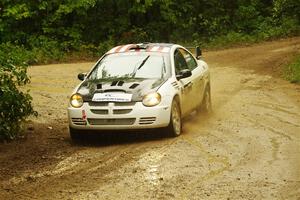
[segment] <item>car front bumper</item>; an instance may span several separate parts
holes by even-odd
[[[170,106],[164,105],[159,105],[152,107],[148,107],[144,106],[141,102],[119,103],[101,103],[85,102],[81,108],[74,108],[69,106],[68,110],[69,126],[74,129],[89,130],[111,130],[134,129],[141,129],[156,128],[165,127],[169,125],[170,119],[170,114],[171,110]]]

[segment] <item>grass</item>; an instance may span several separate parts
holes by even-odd
[[[286,79],[290,81],[291,83],[295,83],[300,84],[300,55],[298,55],[294,61],[288,65],[287,66],[285,72],[286,70],[285,75]]]

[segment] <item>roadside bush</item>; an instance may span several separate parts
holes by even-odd
[[[115,40],[110,37],[108,40],[104,41],[99,43],[97,50],[97,56],[101,56],[109,50],[115,46]]]
[[[20,47],[16,47],[9,43],[5,44],[0,44],[0,140],[8,140],[16,138],[19,135],[22,122],[30,115],[36,115],[36,113],[33,109],[31,103],[32,97],[26,92],[22,91],[19,87],[26,85],[30,81],[27,75],[27,64],[23,61],[30,59],[30,55],[24,51],[24,49]]]
[[[290,82],[295,83],[296,83],[300,84],[300,54],[292,63],[287,66],[286,71],[286,77]]]
[[[28,43],[29,43],[28,47],[33,55],[29,61],[29,64],[37,64],[35,63],[42,64],[46,64],[52,62],[56,62],[62,59],[64,56],[67,49],[63,49],[63,43],[61,43],[48,37],[42,35],[37,37],[34,36],[30,37]]]
[[[244,45],[250,43],[256,42],[256,38],[252,36],[242,33],[234,32],[230,32],[225,35],[218,36],[214,38],[213,38],[206,44],[205,45],[210,48],[222,48],[230,46],[243,44]]]
[[[257,40],[264,40],[281,37],[284,37],[292,35],[296,35],[300,28],[298,24],[297,20],[296,20],[292,18],[285,18],[277,22],[275,22],[272,18],[268,18],[258,25],[257,29],[253,32],[253,36],[256,36]]]
[[[135,27],[130,30],[131,31],[125,32],[121,35],[120,39],[119,39],[121,43],[134,43],[145,42],[149,41],[149,37],[150,38],[147,33],[143,28],[139,28]]]
[[[241,45],[246,45],[262,41],[290,36],[299,35],[300,31],[300,27],[298,24],[297,20],[290,18],[286,18],[275,23],[271,18],[267,18],[259,24],[257,24],[257,29],[252,32],[247,33],[240,31],[229,31],[228,33],[210,38],[206,38],[194,39],[193,44],[201,44],[201,41],[207,41],[201,46],[203,47],[216,49],[214,48],[224,48]]]

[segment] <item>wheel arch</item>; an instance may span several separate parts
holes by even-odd
[[[173,96],[172,103],[175,99],[175,102],[176,100],[179,105],[179,107],[181,115],[182,115],[182,105],[183,107],[182,102],[180,98],[179,94],[176,94]]]

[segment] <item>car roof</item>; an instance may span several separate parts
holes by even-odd
[[[169,53],[170,51],[172,46],[176,45],[175,44],[169,43],[141,43],[137,44],[132,44],[120,45],[113,48],[105,54],[123,53],[126,52],[137,52],[141,51],[148,52],[152,52]]]

